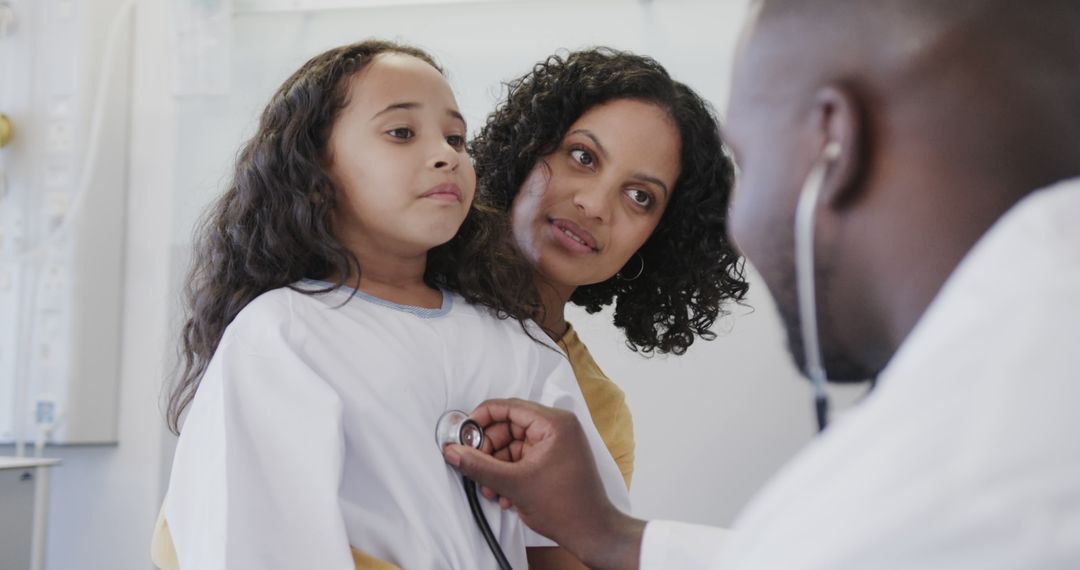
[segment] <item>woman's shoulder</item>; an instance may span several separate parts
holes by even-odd
[[[573,326],[568,324],[567,332],[558,341],[558,345],[565,353],[583,390],[590,388],[615,396],[622,400],[623,392],[603,371],[596,362],[589,350],[577,333]]]
[[[566,353],[594,423],[611,455],[615,460],[623,477],[628,488],[633,474],[635,444],[632,416],[623,390],[602,371],[583,342],[571,326],[559,341],[559,345]]]

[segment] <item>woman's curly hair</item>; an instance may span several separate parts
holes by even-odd
[[[201,222],[185,292],[189,319],[182,327],[180,371],[169,396],[167,418],[170,428],[178,434],[180,417],[194,396],[201,378],[227,326],[248,303],[268,290],[289,286],[304,278],[326,279],[337,275],[335,289],[357,280],[361,270],[358,260],[332,233],[331,222],[338,192],[328,172],[328,141],[335,120],[348,102],[350,79],[380,54],[393,53],[417,57],[443,72],[430,56],[419,49],[395,43],[371,40],[332,49],[309,60],[280,86],[262,113],[256,134],[240,150],[230,186]],[[507,213],[486,203],[478,193],[458,233],[450,241],[429,251],[424,280],[429,285],[459,293],[469,302],[490,308],[498,317],[525,320],[534,314],[540,303],[530,265],[517,252],[512,240]]]
[[[634,351],[683,354],[697,336],[711,341],[716,335],[709,330],[729,302],[740,302],[747,290],[743,260],[726,237],[728,205],[735,169],[722,144],[716,117],[709,104],[687,86],[672,79],[664,68],[651,58],[606,48],[596,48],[550,57],[534,66],[531,71],[507,84],[508,94],[470,145],[477,172],[478,188],[502,209],[509,210],[527,175],[538,162],[556,150],[572,124],[588,110],[613,100],[632,99],[654,104],[665,110],[677,126],[681,137],[681,170],[669,204],[656,229],[639,251],[645,266],[639,278],[628,281],[615,276],[603,282],[577,287],[570,300],[593,314],[614,301],[614,324],[625,332],[628,346]],[[631,258],[629,272],[636,272],[637,262]]]

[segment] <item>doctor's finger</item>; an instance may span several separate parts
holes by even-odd
[[[479,450],[488,455],[495,455],[499,451],[500,447],[505,447],[505,444],[500,446],[493,442],[485,431]]]
[[[536,445],[576,427],[578,423],[575,414],[566,410],[552,408],[529,401],[517,399],[490,400],[483,403],[474,410],[472,417],[481,425],[493,426],[505,424],[509,426],[510,434],[514,441],[523,442],[527,445]],[[500,437],[505,438],[505,432],[500,431]]]
[[[542,438],[550,429],[552,418],[558,417],[560,411],[530,401],[518,399],[496,399],[483,402],[472,412],[471,418],[484,428],[496,423],[507,423],[511,425],[511,430],[516,439],[535,438]]]
[[[448,445],[443,451],[445,460],[465,475],[472,479],[482,486],[487,487],[500,495],[513,495],[517,488],[517,482],[521,476],[520,465],[514,463],[502,461],[469,447],[458,445]]]
[[[502,461],[511,462],[515,460],[512,454],[509,446],[496,450],[492,456]]]
[[[494,449],[500,449],[506,447],[509,443],[515,439],[512,427],[508,422],[497,422],[484,428],[484,438],[486,442],[490,442]]]
[[[518,430],[505,423],[498,423],[485,430],[484,444],[483,451],[498,458],[509,461],[520,459],[520,452],[523,445],[527,443],[525,433],[514,433]],[[510,450],[513,450],[514,454],[510,456]]]
[[[515,439],[508,447],[510,457],[510,461],[520,461],[523,457],[524,451],[526,448],[526,443]]]
[[[510,441],[509,445],[495,450],[491,455],[500,460],[508,462],[515,462],[521,460],[525,446],[524,442],[518,441]]]

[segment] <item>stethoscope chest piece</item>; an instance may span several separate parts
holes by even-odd
[[[458,444],[480,449],[484,440],[484,433],[482,428],[464,412],[457,410],[449,410],[440,417],[436,426],[436,441],[440,451],[448,444]],[[462,480],[466,496],[473,516],[496,560],[500,570],[512,570],[510,565],[484,514],[479,502],[476,483],[463,475]]]
[[[464,412],[459,410],[449,410],[439,418],[436,428],[436,441],[441,451],[447,444],[459,444],[478,449],[482,446],[484,436],[482,428]]]

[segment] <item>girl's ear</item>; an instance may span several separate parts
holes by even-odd
[[[865,173],[865,161],[864,150],[868,138],[861,108],[853,91],[846,87],[838,85],[829,85],[817,91],[815,105],[815,117],[816,127],[824,141],[824,148],[830,164],[826,174],[820,197],[822,203],[835,209],[853,200],[862,189],[860,180]]]

